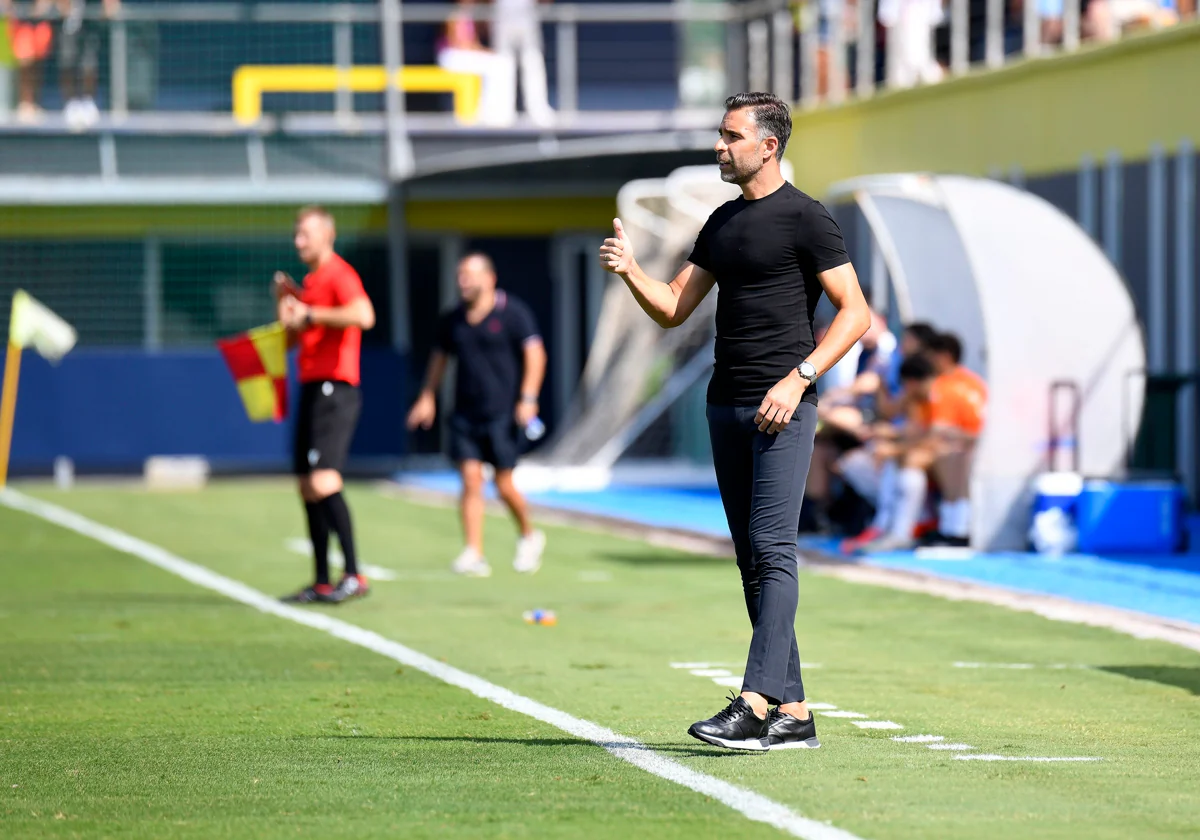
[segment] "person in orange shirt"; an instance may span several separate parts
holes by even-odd
[[[907,407],[907,422],[894,440],[877,444],[876,457],[881,461],[894,461],[896,472],[894,492],[882,494],[879,502],[884,508],[885,534],[861,547],[866,552],[907,550],[915,545],[914,533],[927,499],[929,475],[933,475],[941,495],[937,531],[924,537],[923,543],[966,547],[969,543],[970,520],[969,481],[973,451],[983,428],[988,388],[981,378],[961,365],[962,348],[958,337],[948,333],[935,336],[927,344],[926,357],[907,360],[902,367],[903,400]]]
[[[937,375],[929,388],[929,446],[934,456],[932,470],[941,494],[938,516],[938,530],[926,542],[965,547],[969,544],[971,513],[969,494],[969,481],[974,450],[984,426],[988,392],[984,379],[962,365],[962,344],[955,335],[946,333],[938,336],[930,345],[929,357]]]
[[[360,413],[360,353],[362,332],[375,326],[375,311],[357,272],[333,250],[336,232],[333,216],[320,206],[303,207],[297,215],[294,242],[299,258],[310,270],[298,288],[284,272],[276,272],[274,289],[280,320],[288,330],[289,344],[299,346],[298,363],[301,387],[293,451],[293,467],[306,512],[316,571],[314,583],[282,600],[293,603],[336,603],[368,594],[367,580],[359,574],[350,511],[342,494],[344,466]],[[337,535],[344,557],[344,575],[336,588],[329,583],[328,546],[331,532]]]

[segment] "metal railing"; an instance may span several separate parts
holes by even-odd
[[[569,116],[581,110],[635,110],[646,107],[647,98],[626,65],[658,51],[665,62],[684,50],[691,26],[703,24],[720,28],[718,68],[706,68],[720,77],[719,90],[768,89],[809,107],[872,95],[879,87],[905,87],[967,72],[974,66],[999,67],[1007,61],[1078,49],[1084,38],[1113,38],[1121,21],[1102,20],[1090,10],[1108,6],[1112,0],[1091,0],[1088,21],[1081,20],[1081,0],[1065,0],[1060,18],[1041,18],[1037,0],[946,0],[945,20],[913,24],[909,10],[921,0],[758,0],[742,3],[680,1],[664,2],[537,4],[536,13],[551,36],[546,42],[553,64],[552,87],[558,113]],[[491,6],[368,0],[335,3],[217,2],[126,3],[116,17],[106,19],[100,3],[88,4],[87,16],[93,28],[105,30],[101,78],[107,112],[117,121],[136,110],[220,112],[228,108],[230,77],[238,64],[304,63],[340,67],[401,62],[404,39],[392,37],[396,28],[411,35],[412,27],[425,27],[429,36],[453,14],[465,14],[486,25],[494,16]],[[597,57],[596,38],[616,25],[629,37],[653,25],[674,24],[673,34],[658,32],[639,48],[628,47],[611,57]],[[311,97],[290,111],[330,111],[340,117],[383,112],[383,96],[366,104],[348,88],[335,91],[331,106],[313,107]],[[608,75],[626,75],[624,90],[608,96],[602,109],[581,101],[581,89],[610,87]],[[670,74],[675,90],[657,111],[693,105],[680,93],[686,58]],[[165,75],[170,95],[133,96],[133,87],[144,89],[146,74]],[[898,44],[922,42],[903,28],[924,25],[930,49],[904,50]],[[193,27],[197,43],[181,45],[180,28]],[[29,17],[33,3],[17,4],[16,17]],[[1143,23],[1154,26],[1170,23],[1165,13]]]

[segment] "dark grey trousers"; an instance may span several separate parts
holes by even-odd
[[[748,612],[753,630],[742,690],[761,694],[774,703],[798,702],[805,699],[794,627],[798,603],[797,536],[800,510],[813,449],[818,413],[813,405],[803,402],[787,427],[776,435],[758,431],[754,421],[756,406],[707,406],[707,413],[717,482],[734,544]]]

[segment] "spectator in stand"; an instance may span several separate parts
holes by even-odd
[[[556,114],[549,104],[547,79],[541,25],[536,10],[538,0],[494,0],[493,44],[497,53],[507,58],[520,69],[521,91],[526,111],[536,126],[550,126],[554,124]],[[515,109],[515,83],[512,103]]]
[[[920,83],[928,84],[940,81],[945,73],[934,57],[933,30],[942,23],[944,16],[941,0],[880,0],[877,12],[878,20],[887,30],[886,63],[888,88],[910,88]]]
[[[96,100],[99,58],[103,28],[96,22],[87,18],[87,0],[57,0],[58,11],[62,19],[58,40],[58,55],[60,90],[65,104],[63,115],[71,131],[82,131],[96,124],[100,115]],[[105,18],[111,19],[119,15],[121,9],[120,0],[101,0]]]
[[[1092,38],[1102,41],[1117,40],[1125,31],[1143,28],[1163,28],[1178,23],[1180,10],[1175,0],[1090,0],[1086,11],[1088,28]]]
[[[478,117],[480,124],[492,127],[510,126],[515,120],[515,66],[510,56],[500,54],[484,46],[479,35],[479,25],[470,12],[476,0],[458,0],[458,10],[446,23],[444,33],[438,44],[437,59],[439,66],[451,71],[477,75],[481,77],[482,86]]]
[[[52,47],[54,35],[52,25],[43,18],[52,11],[53,0],[36,0],[29,20],[18,20],[12,0],[0,0],[0,16],[8,20],[7,34],[13,59],[16,63],[18,72],[18,97],[17,120],[23,123],[32,123],[39,120],[42,112],[38,104],[38,94],[41,82],[42,64]]]

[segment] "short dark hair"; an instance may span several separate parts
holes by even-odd
[[[928,343],[928,348],[931,353],[943,353],[951,356],[955,364],[961,363],[962,357],[962,345],[960,340],[954,333],[946,332],[935,336],[933,340]]]
[[[926,322],[915,322],[905,326],[904,332],[910,335],[917,340],[922,347],[927,349],[939,334],[933,326]]]
[[[935,373],[930,361],[923,356],[917,355],[906,358],[902,361],[899,371],[900,381],[920,381],[932,379]]]
[[[777,160],[782,160],[792,129],[790,111],[786,103],[773,94],[765,92],[744,92],[729,96],[725,102],[726,111],[749,109],[753,112],[760,141],[772,136],[776,137],[779,143],[776,154]]]
[[[482,261],[489,273],[496,274],[494,263],[490,256],[483,252],[478,250],[469,252],[462,257],[459,261],[459,266],[470,259],[478,259]]]

